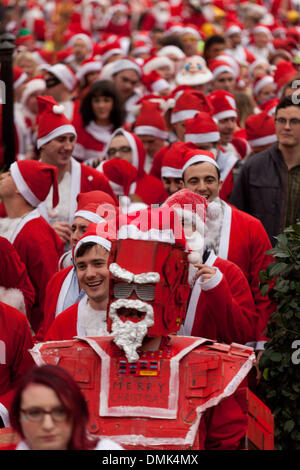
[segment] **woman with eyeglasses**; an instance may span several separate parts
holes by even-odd
[[[106,148],[106,160],[117,159],[125,160],[131,164],[137,171],[135,194],[130,194],[131,200],[142,202],[147,205],[162,203],[168,196],[161,180],[156,177],[149,174],[144,169],[146,153],[145,149],[141,140],[137,135],[122,128],[119,128],[114,131]],[[97,169],[104,172],[102,167],[101,163]]]
[[[73,155],[79,161],[92,163],[96,160],[97,164],[103,159],[105,147],[115,129],[123,125],[125,117],[125,112],[118,93],[113,82],[106,80],[100,80],[93,83],[85,95],[82,99],[78,114],[76,116],[73,123],[77,132],[77,140]]]
[[[16,390],[10,411],[10,420],[13,430],[21,437],[21,441],[16,445],[11,445],[2,450],[119,450],[123,448],[109,439],[90,436],[88,430],[89,413],[86,401],[79,387],[67,371],[60,367],[53,365],[44,365],[42,366],[34,366],[20,382]]]

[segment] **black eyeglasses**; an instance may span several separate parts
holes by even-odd
[[[29,421],[34,422],[41,422],[44,420],[44,416],[48,414],[51,415],[52,420],[55,422],[62,422],[66,420],[68,416],[68,414],[66,410],[62,407],[56,407],[49,411],[44,410],[43,408],[37,407],[34,407],[26,409],[21,409],[21,411]]]
[[[131,148],[128,146],[121,146],[123,147],[116,148],[112,148],[108,149],[107,153],[110,157],[115,155],[118,151],[121,154],[126,154],[130,152],[131,152]]]
[[[134,290],[139,299],[146,301],[153,301],[155,298],[155,284],[136,284],[118,283],[114,283],[114,297],[118,299],[124,298],[128,298]]]
[[[281,117],[277,118],[275,118],[275,122],[280,125],[284,126],[288,123],[291,128],[296,126],[300,124],[300,119],[296,118],[292,118],[288,120],[288,119]]]

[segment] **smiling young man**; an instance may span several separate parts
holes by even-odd
[[[64,114],[64,110],[52,97],[46,96],[38,97],[39,107],[39,112],[37,146],[39,152],[40,160],[45,163],[55,166],[58,170],[58,179],[59,203],[55,211],[49,210],[49,202],[51,194],[39,208],[43,216],[55,230],[65,244],[67,250],[71,234],[71,226],[76,208],[76,198],[79,192],[86,192],[94,190],[101,190],[116,198],[105,176],[97,170],[77,162],[72,156],[74,149],[77,135],[74,127]]]
[[[284,230],[284,228],[296,222],[296,219],[300,217],[300,105],[297,96],[290,96],[282,99],[277,106],[275,116],[275,125],[277,142],[266,150],[253,156],[247,161],[242,169],[231,197],[231,202],[239,208],[258,218],[264,226],[273,246],[275,242],[275,237]]]
[[[78,281],[80,288],[84,290],[86,295],[79,301],[61,313],[56,318],[50,327],[45,337],[45,341],[72,339],[75,335],[84,336],[107,336],[106,317],[106,310],[108,301],[109,285],[109,272],[107,264],[111,243],[109,239],[97,234],[97,224],[92,223],[88,228],[85,234],[77,243],[73,250],[73,257]]]
[[[260,221],[246,213],[239,210],[220,199],[219,194],[222,183],[220,179],[220,170],[212,152],[196,149],[186,153],[182,171],[184,184],[186,188],[206,198],[208,206],[205,228],[205,245],[207,249],[213,249],[216,255],[223,259],[227,259],[239,266],[244,273],[249,283],[255,302],[256,309],[259,315],[259,323],[257,337],[257,349],[263,347],[262,343],[265,339],[263,332],[270,316],[275,308],[268,298],[262,296],[259,289],[259,272],[264,269],[270,263],[270,259],[265,253],[272,247],[267,234]]]

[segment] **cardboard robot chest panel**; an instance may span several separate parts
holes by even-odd
[[[91,416],[89,425],[90,433],[110,436],[127,448],[166,448],[189,449],[196,448],[197,432],[202,414],[207,408],[216,404],[224,397],[224,390],[230,386],[234,388],[237,375],[249,360],[250,348],[236,348],[219,345],[201,338],[191,338],[173,337],[171,343],[164,350],[142,355],[133,372],[121,351],[114,344],[110,337],[104,338],[82,338],[83,341],[65,341],[44,343],[38,351],[40,362],[54,363],[68,370],[79,385],[87,400]],[[150,368],[154,361],[156,369]],[[143,368],[147,362],[147,368]]]

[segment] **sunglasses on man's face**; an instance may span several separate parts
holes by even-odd
[[[54,77],[53,78],[49,78],[45,80],[47,90],[48,89],[54,87],[62,82],[58,79]]]

